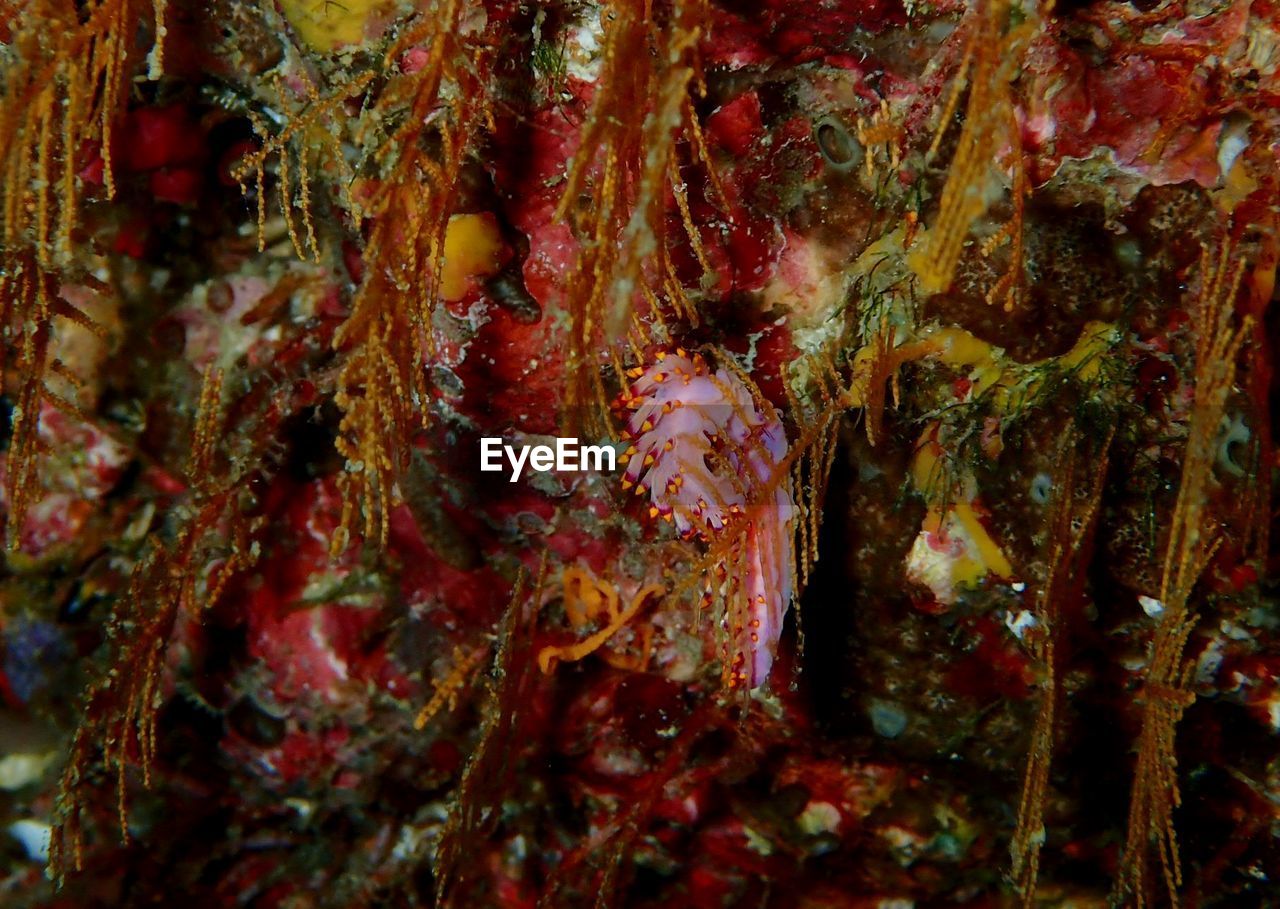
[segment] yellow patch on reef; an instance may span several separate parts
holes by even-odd
[[[360,44],[364,36],[365,27],[375,8],[383,5],[379,0],[280,0],[280,8],[302,41],[316,51],[328,52],[345,45]]]
[[[1091,380],[1096,378],[1100,370],[1103,358],[1107,351],[1118,339],[1118,329],[1111,323],[1090,321],[1085,326],[1073,347],[1058,360],[1060,367],[1073,371],[1080,380]]]
[[[911,465],[911,476],[916,489],[926,494],[941,480],[941,461],[942,449],[936,439],[936,426],[926,430],[919,443]]]
[[[973,394],[978,395],[993,387],[999,389],[1005,374],[997,359],[996,350],[991,344],[978,338],[966,330],[958,327],[947,327],[925,332],[926,339],[939,346],[938,358],[944,363],[953,367],[969,367],[971,371],[968,377],[973,384]],[[999,407],[1004,407],[1004,395],[998,395],[996,402]]]
[[[989,572],[1003,578],[1013,577],[1013,570],[1011,564],[1000,547],[987,531],[968,502],[961,501],[955,504],[953,511],[976,548],[975,576],[970,583],[976,583],[982,573]]]
[[[921,530],[907,555],[906,568],[910,579],[929,588],[940,603],[950,605],[956,601],[960,589],[977,587],[989,574],[1007,580],[1014,576],[1011,564],[1001,549],[982,524],[969,502],[959,502],[944,513],[935,506],[931,507],[922,523]]]
[[[969,499],[975,492],[971,478],[960,484],[960,493],[956,500],[945,504],[936,497],[946,486],[942,461],[943,451],[937,439],[937,426],[926,430],[919,443],[911,464],[911,476],[914,484],[931,502],[921,528],[921,534],[908,557],[909,572],[914,578],[930,587],[942,602],[950,602],[955,587],[973,587],[989,574],[1008,579],[1014,576],[1013,567],[1001,548],[982,523]],[[928,542],[931,536],[939,536],[956,544],[939,549]]]
[[[876,345],[868,344],[859,349],[855,355],[851,372],[852,376],[850,386],[846,395],[846,404],[850,407],[864,408],[870,396],[872,378],[877,352]]]
[[[963,328],[955,327],[946,327],[926,332],[926,337],[937,344],[939,349],[939,359],[946,364],[954,366],[986,366],[994,364],[993,350],[992,345],[978,338]]]
[[[1245,156],[1241,155],[1223,178],[1223,186],[1210,194],[1221,211],[1230,212],[1258,189],[1259,185],[1248,166]]]
[[[973,505],[978,493],[976,482],[965,466],[946,464],[942,424],[935,422],[925,429],[918,442],[910,467],[911,480],[930,505],[920,533],[907,558],[908,576],[931,588],[941,603],[953,602],[956,588],[973,587],[990,574],[1005,579],[1014,577],[1014,568],[1000,546],[983,525]],[[922,332],[922,352],[967,375],[972,384],[972,395],[987,395],[994,413],[986,419],[998,428],[1000,420],[1041,388],[1045,378],[1038,370],[1051,365],[1085,383],[1097,380],[1105,357],[1121,336],[1113,323],[1087,322],[1071,349],[1059,356],[1023,366],[1003,360],[1000,349],[959,327],[934,327]],[[989,457],[998,457],[999,433],[993,437],[994,450],[983,445]],[[860,362],[855,356],[855,375]]]
[[[1017,367],[1009,368],[1001,364],[996,348],[962,328],[946,327],[926,331],[923,336],[938,347],[937,358],[951,367],[969,367],[974,396],[994,390],[992,401],[998,411],[1005,411],[1010,405],[1011,398],[1022,399],[1040,388],[1040,379],[1019,379]],[[1111,323],[1090,320],[1083,328],[1072,348],[1057,358],[1047,358],[1029,366],[1038,367],[1054,364],[1085,382],[1097,379],[1106,353],[1119,339],[1119,330]],[[1018,394],[1013,394],[1019,382],[1023,383]]]
[[[946,290],[949,282],[941,282],[928,239],[930,231],[927,227],[920,227],[917,232],[912,248],[907,252],[906,261],[907,267],[916,274],[925,293],[934,294]]]
[[[441,297],[448,302],[455,302],[465,297],[471,287],[472,279],[486,277],[496,272],[500,266],[503,243],[496,221],[492,214],[456,214],[449,219],[444,246],[444,260],[440,288]]]

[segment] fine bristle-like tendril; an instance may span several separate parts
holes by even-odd
[[[1074,426],[1068,427],[1059,446],[1056,493],[1049,516],[1045,555],[1046,569],[1036,594],[1034,616],[1037,625],[1026,635],[1027,645],[1041,673],[1040,702],[1032,728],[1015,829],[1011,842],[1011,876],[1018,888],[1024,908],[1035,904],[1041,850],[1044,844],[1044,810],[1047,797],[1061,691],[1061,657],[1063,608],[1083,587],[1087,566],[1088,546],[1098,515],[1111,445],[1116,431],[1112,427],[1095,450],[1091,446],[1088,476],[1081,464],[1082,436]]]
[[[1172,814],[1181,801],[1175,745],[1176,728],[1185,710],[1195,701],[1188,684],[1193,667],[1182,655],[1197,620],[1191,600],[1193,589],[1221,541],[1209,505],[1217,435],[1236,372],[1237,355],[1252,323],[1248,316],[1239,327],[1232,327],[1235,303],[1246,265],[1228,236],[1215,253],[1206,247],[1201,261],[1199,290],[1192,316],[1197,333],[1194,392],[1178,493],[1171,521],[1159,594],[1164,610],[1152,644],[1144,686],[1142,721],[1123,858],[1115,892],[1117,902],[1129,897],[1139,909],[1147,903],[1149,855],[1155,845],[1170,903],[1176,907],[1183,874]]]
[[[531,582],[528,572],[522,568],[515,582],[507,610],[498,632],[491,667],[485,678],[485,707],[476,745],[463,770],[435,858],[436,906],[469,905],[467,889],[477,870],[466,859],[476,853],[477,837],[483,836],[485,825],[497,823],[501,798],[509,788],[516,765],[511,751],[520,740],[520,712],[513,707],[527,696],[536,679],[537,665],[532,653],[532,631],[542,599],[547,571],[547,558],[545,553]]]
[[[1021,282],[1021,211],[1026,187],[1009,82],[1028,37],[1037,26],[1038,18],[1033,13],[1019,24],[1012,25],[1009,0],[983,0],[971,11],[964,53],[927,158],[931,160],[938,154],[966,82],[969,90],[963,125],[947,170],[947,176],[938,211],[922,244],[911,252],[911,261],[925,291],[932,293],[944,292],[951,285],[965,242],[975,221],[988,209],[992,166],[1003,143],[1011,142],[1014,220],[1006,229],[1013,245],[1009,272],[992,291],[991,301],[1000,298],[1006,310],[1015,307]]]
[[[617,344],[626,342],[629,327],[640,328],[639,345],[655,340],[652,326],[632,321],[636,299],[667,297],[675,311],[695,315],[672,269],[665,227],[667,190],[672,192],[696,258],[706,270],[707,260],[689,210],[687,191],[678,174],[677,146],[682,138],[709,171],[709,161],[689,90],[704,91],[697,46],[708,13],[702,0],[679,0],[662,26],[655,22],[651,8],[627,2],[610,3],[606,15],[602,70],[599,85],[581,135],[581,143],[571,163],[556,217],[573,217],[585,192],[594,198],[586,216],[577,218],[582,247],[570,281],[569,304],[572,321],[569,343],[570,382],[565,403],[570,420],[596,436],[608,433],[608,394],[600,371]],[[619,111],[632,112],[620,120]]]
[[[218,601],[230,578],[256,561],[258,549],[251,538],[256,523],[244,517],[236,506],[241,477],[224,465],[218,454],[227,429],[222,410],[223,371],[210,366],[205,374],[193,427],[193,441],[187,472],[191,489],[190,510],[171,541],[151,540],[150,550],[135,564],[127,591],[110,620],[117,664],[129,670],[104,672],[86,691],[83,718],[72,740],[61,783],[57,819],[50,843],[50,867],[56,879],[82,867],[83,820],[93,781],[86,774],[101,747],[101,763],[114,771],[121,838],[128,842],[128,770],[137,765],[148,787],[156,754],[156,703],[168,646],[178,615]]]

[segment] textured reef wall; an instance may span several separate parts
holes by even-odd
[[[0,903],[7,907],[720,906],[1280,906],[1280,555],[1274,545],[1275,275],[1280,252],[1280,11],[1272,0],[651,0],[87,0],[0,2],[0,290],[3,552],[0,596]],[[595,448],[574,466],[505,460],[560,439]]]

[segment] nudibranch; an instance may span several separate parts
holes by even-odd
[[[631,386],[620,398],[620,406],[631,412],[623,437],[632,443],[624,456],[623,487],[650,498],[649,516],[667,519],[685,538],[699,537],[714,545],[724,545],[724,554],[707,582],[708,597],[724,601],[725,681],[730,689],[755,689],[767,679],[794,590],[793,514],[795,509],[789,472],[784,468],[788,444],[783,424],[770,404],[754,395],[740,376],[722,367],[712,372],[702,356],[678,348],[674,353],[659,352],[651,366],[630,371]]]

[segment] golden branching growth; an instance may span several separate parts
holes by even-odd
[[[818,559],[818,537],[826,492],[840,437],[840,423],[851,410],[862,409],[869,443],[876,445],[882,435],[884,409],[890,389],[897,400],[899,391],[898,378],[900,367],[937,351],[937,345],[930,341],[915,341],[895,345],[895,332],[885,319],[865,346],[855,354],[850,365],[843,367],[837,363],[836,353],[842,345],[840,339],[791,365],[792,376],[804,375],[809,401],[801,401],[791,380],[784,383],[790,412],[801,429],[783,464],[791,473],[791,488],[795,496],[795,566],[799,591],[806,585]]]
[[[340,480],[345,499],[342,529],[334,538],[334,551],[343,550],[362,510],[364,538],[385,542],[396,478],[407,457],[413,432],[426,423],[428,392],[425,362],[436,347],[431,320],[438,301],[446,230],[456,204],[460,171],[482,135],[491,127],[488,76],[491,52],[468,39],[461,24],[472,5],[462,0],[449,0],[413,19],[389,49],[382,65],[391,78],[373,107],[373,121],[398,123],[382,143],[377,161],[396,156],[385,162],[386,174],[363,207],[372,224],[363,254],[365,277],[356,294],[351,314],[335,337],[335,347],[345,352],[335,400],[343,413],[336,446],[348,465]],[[400,58],[415,46],[427,49],[421,66],[409,72],[400,70]]]
[[[800,590],[806,585],[818,559],[818,532],[820,528],[823,503],[839,440],[839,421],[848,408],[844,401],[845,381],[836,366],[830,350],[825,349],[807,359],[807,365],[813,373],[812,385],[819,402],[817,418],[808,422],[809,428],[792,447],[793,456],[789,457],[798,513],[796,551],[797,578]],[[790,382],[783,382],[791,413],[799,415],[808,413],[794,392]]]
[[[1160,600],[1164,607],[1153,642],[1144,687],[1143,718],[1132,790],[1124,855],[1116,887],[1116,902],[1130,897],[1139,909],[1146,904],[1149,853],[1155,845],[1171,904],[1176,908],[1182,875],[1172,811],[1181,803],[1175,747],[1176,727],[1184,711],[1195,701],[1189,684],[1194,665],[1182,655],[1197,618],[1191,603],[1192,590],[1220,543],[1216,523],[1208,509],[1217,435],[1236,372],[1237,355],[1253,320],[1248,316],[1238,328],[1232,327],[1235,304],[1246,263],[1235,256],[1234,244],[1226,237],[1215,253],[1206,248],[1201,261],[1200,285],[1192,320],[1197,330],[1195,385],[1180,485],[1172,516],[1161,581]]]
[[[49,352],[52,311],[57,298],[57,279],[54,273],[40,267],[32,255],[16,256],[6,250],[6,274],[0,277],[0,292],[3,296],[6,335],[14,333],[11,326],[17,326],[16,352],[8,350],[15,340],[8,336],[4,345],[5,366],[9,368],[11,352],[17,387],[13,409],[11,442],[6,464],[5,491],[8,507],[5,516],[5,545],[10,550],[16,549],[27,511],[38,486],[37,470],[41,446],[38,433],[39,415],[48,390],[44,382],[49,366]]]
[[[897,333],[886,318],[866,345],[855,355],[852,371],[847,387],[837,399],[844,409],[862,407],[864,414],[868,441],[873,446],[878,444],[883,435],[884,412],[890,388],[896,405],[900,400],[900,369],[906,364],[923,358],[938,351],[939,347],[935,342],[924,340],[897,344]]]
[[[1038,587],[1034,610],[1036,625],[1026,632],[1026,643],[1039,669],[1041,686],[1039,707],[1032,730],[1015,830],[1011,842],[1011,875],[1018,888],[1024,908],[1034,906],[1041,848],[1045,842],[1044,811],[1052,759],[1060,685],[1061,606],[1080,591],[1087,566],[1087,543],[1093,531],[1103,490],[1114,427],[1082,466],[1080,459],[1082,436],[1074,425],[1068,425],[1060,443],[1055,474],[1056,495],[1050,511],[1045,545],[1046,565],[1043,581]]]
[[[1007,242],[1009,247],[1009,266],[987,293],[985,301],[989,304],[1000,302],[1005,312],[1012,312],[1022,303],[1025,293],[1024,252],[1024,220],[1025,202],[1029,189],[1021,140],[1021,130],[1011,105],[1008,110],[1010,121],[1008,132],[1010,139],[1009,166],[1012,174],[1011,197],[1011,218],[982,243],[980,251],[984,257],[989,257],[1001,246]]]
[[[967,81],[968,93],[964,122],[947,175],[937,215],[922,244],[914,249],[909,258],[925,292],[943,293],[952,282],[966,240],[975,222],[987,211],[991,201],[992,167],[1005,144],[1011,144],[1010,156],[1013,175],[1014,222],[991,238],[991,247],[1008,237],[1014,242],[1010,273],[988,297],[992,301],[1002,296],[1005,309],[1013,308],[1021,280],[1021,214],[1025,180],[1010,82],[1016,72],[1026,43],[1039,24],[1034,12],[1018,24],[1012,24],[1010,0],[980,0],[969,13],[968,34],[958,72],[943,108],[939,127],[926,158],[932,160],[939,151]]]
[[[414,728],[421,731],[438,714],[446,708],[451,711],[455,709],[462,690],[489,654],[490,647],[486,644],[477,646],[468,650],[462,647],[455,647],[452,656],[452,667],[446,676],[436,683],[432,696],[419,712],[414,721]]]
[[[230,579],[256,561],[259,546],[251,539],[257,523],[245,518],[236,506],[240,478],[219,467],[217,454],[226,429],[221,407],[223,378],[221,370],[210,368],[204,376],[187,474],[192,493],[191,508],[171,542],[152,541],[152,549],[135,565],[127,591],[110,619],[109,636],[114,639],[116,668],[102,675],[87,689],[81,721],[73,738],[61,782],[57,818],[50,842],[50,869],[60,882],[69,869],[81,870],[83,849],[82,821],[94,782],[85,775],[100,747],[102,764],[115,771],[120,834],[128,842],[127,793],[129,768],[136,765],[142,772],[144,785],[150,786],[150,772],[156,753],[156,715],[167,649],[178,616],[183,612],[194,613],[200,604],[215,604]]]
[[[574,219],[583,245],[570,282],[569,305],[572,321],[567,370],[571,376],[565,403],[571,420],[582,422],[584,429],[600,436],[608,431],[609,398],[601,374],[603,352],[612,353],[612,365],[621,372],[617,344],[629,339],[636,348],[644,346],[653,327],[635,317],[636,299],[647,299],[655,312],[660,294],[679,315],[697,319],[674,276],[665,231],[667,192],[673,193],[694,252],[705,271],[711,270],[690,214],[687,190],[679,174],[678,144],[683,138],[711,175],[712,188],[718,188],[689,91],[705,92],[697,46],[708,16],[704,0],[677,0],[664,24],[655,21],[651,5],[615,0],[605,5],[603,59],[598,87],[568,174],[556,217]],[[579,215],[585,193],[592,197],[585,214]]]
[[[12,62],[6,68],[0,100],[0,206],[3,210],[3,229],[0,247],[0,366],[16,386],[11,445],[5,482],[8,506],[5,518],[6,545],[13,549],[35,489],[40,409],[47,403],[80,417],[73,403],[49,390],[45,378],[62,367],[51,354],[51,341],[60,318],[98,332],[92,320],[58,295],[63,271],[71,265],[71,238],[76,223],[78,200],[77,173],[83,151],[96,143],[103,160],[106,195],[113,198],[112,125],[121,108],[144,4],[138,0],[100,0],[85,7],[67,1],[0,6],[0,20],[10,24]],[[163,5],[155,6],[155,22],[162,23]],[[159,46],[152,51],[153,70],[158,66]]]
[[[320,261],[321,255],[313,219],[311,201],[311,173],[315,162],[334,171],[337,185],[345,189],[351,181],[351,171],[342,147],[342,131],[331,128],[331,122],[347,101],[365,89],[373,79],[374,72],[365,72],[355,76],[325,97],[321,97],[311,81],[304,81],[305,96],[301,108],[278,133],[271,135],[261,117],[252,117],[255,131],[262,140],[261,147],[243,158],[233,173],[246,193],[253,184],[256,207],[259,252],[266,248],[267,202],[266,179],[269,163],[275,159],[277,166],[275,175],[281,212],[292,245],[299,258]],[[278,77],[275,86],[281,108],[288,111],[296,103]],[[304,234],[299,234],[298,219],[302,222]],[[305,78],[305,71],[300,71],[300,77]]]
[[[888,100],[882,98],[879,106],[870,117],[860,116],[856,123],[855,134],[858,142],[868,151],[863,162],[868,177],[880,170],[890,173],[896,172],[901,164],[905,132],[901,124],[894,120]]]

